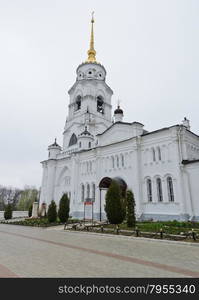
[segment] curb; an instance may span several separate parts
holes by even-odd
[[[93,235],[98,236],[111,238],[112,237],[122,239],[135,240],[148,242],[158,242],[170,244],[184,245],[189,246],[194,246],[199,247],[199,243],[186,242],[180,241],[165,240],[159,239],[146,238],[142,237],[126,236],[121,235],[107,234],[91,232],[78,231],[72,230],[63,230],[65,229],[61,230],[64,232],[73,233],[78,233],[82,234]]]

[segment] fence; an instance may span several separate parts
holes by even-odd
[[[15,218],[28,217],[28,211],[13,211],[13,218]],[[4,218],[4,211],[0,211],[0,220],[3,220]]]

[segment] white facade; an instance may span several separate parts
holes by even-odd
[[[101,210],[101,217],[106,218],[104,210],[105,190],[101,190],[101,199],[99,184],[103,178],[118,178],[123,180],[129,189],[133,191],[135,196],[137,217],[141,219],[168,220],[199,220],[199,136],[190,131],[189,121],[185,118],[183,123],[151,132],[147,132],[142,124],[138,122],[127,123],[123,121],[123,111],[118,107],[114,113],[114,123],[112,115],[111,97],[113,93],[111,89],[106,83],[106,70],[102,65],[93,61],[88,61],[78,66],[76,82],[69,91],[69,112],[64,128],[62,149],[56,142],[48,148],[49,152],[48,159],[42,162],[43,170],[40,204],[44,203],[49,204],[53,199],[58,204],[63,193],[67,193],[70,199],[70,215],[82,219],[84,215],[84,201],[88,198],[93,200],[94,218],[99,219]]]

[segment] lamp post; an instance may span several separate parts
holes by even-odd
[[[101,221],[101,187],[100,189],[100,223]]]

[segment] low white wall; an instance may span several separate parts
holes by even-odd
[[[28,217],[28,211],[13,211],[13,218],[26,217]],[[0,220],[4,219],[4,211],[0,211]]]

